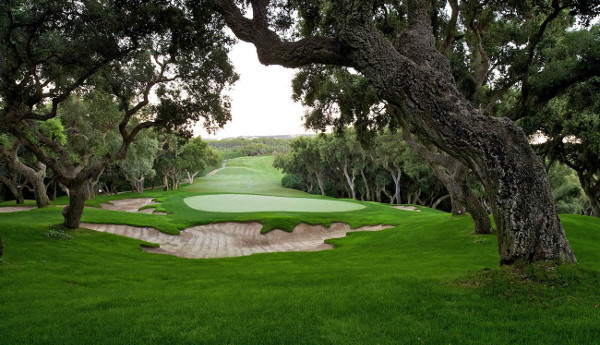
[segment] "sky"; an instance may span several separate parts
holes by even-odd
[[[195,134],[207,139],[218,139],[242,136],[258,136],[304,134],[306,132],[303,126],[302,116],[304,112],[303,107],[291,99],[292,92],[291,82],[296,70],[275,66],[265,66],[259,63],[254,45],[240,41],[232,49],[229,56],[236,70],[240,77],[229,93],[232,104],[232,120],[213,135],[207,134],[200,124],[196,125]]]

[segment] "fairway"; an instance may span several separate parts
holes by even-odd
[[[357,203],[341,201],[301,198],[295,198],[255,195],[241,194],[218,194],[216,195],[204,195],[189,197],[184,200],[189,207],[202,211],[215,212],[242,213],[247,212],[317,212],[321,213],[332,212],[348,212],[360,210],[366,207]]]
[[[457,216],[423,207],[413,212],[379,203],[331,199],[281,187],[281,173],[272,167],[273,157],[246,157],[229,161],[227,167],[180,190],[133,193],[95,197],[84,211],[81,230],[64,230],[60,226],[63,208],[58,206],[0,214],[0,230],[5,252],[0,261],[0,344],[240,344],[247,345],[292,344],[430,344],[493,345],[599,344],[600,296],[600,219],[566,214],[560,217],[579,263],[554,267],[498,267],[497,235],[475,235],[471,216]],[[164,211],[164,215],[142,213]]]

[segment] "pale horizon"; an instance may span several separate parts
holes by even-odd
[[[291,81],[297,70],[278,66],[263,66],[258,60],[255,48],[251,43],[239,42],[233,46],[229,56],[236,70],[240,77],[230,92],[232,120],[214,134],[208,134],[200,123],[194,127],[194,136],[200,135],[203,139],[223,139],[227,138],[314,134],[314,131],[307,131],[304,127],[302,117],[305,112],[304,107],[299,103],[294,102],[291,97],[292,93]]]

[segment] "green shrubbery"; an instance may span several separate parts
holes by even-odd
[[[298,189],[296,190],[301,190],[303,189],[302,184],[299,178],[294,174],[288,174],[283,177],[281,182],[283,187],[287,188]]]

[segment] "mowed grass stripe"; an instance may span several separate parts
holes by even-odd
[[[319,213],[336,212],[348,212],[360,210],[365,208],[365,206],[357,203],[342,201],[301,198],[295,198],[240,194],[217,194],[215,195],[204,195],[191,197],[184,199],[185,203],[190,207],[199,210],[210,212],[230,212],[234,213],[253,212],[315,212]]]

